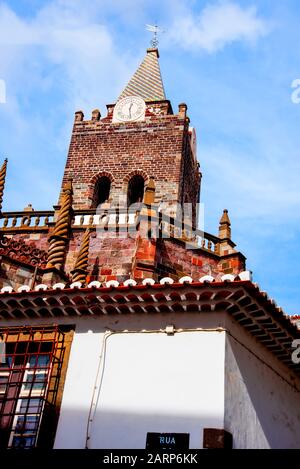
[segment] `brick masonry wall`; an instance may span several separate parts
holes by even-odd
[[[188,275],[197,280],[204,275],[211,275],[219,281],[224,273],[231,273],[236,275],[241,271],[245,270],[244,258],[240,253],[236,253],[221,257],[208,253],[201,249],[197,250],[186,249],[185,243],[174,239],[150,240],[140,238],[137,233],[119,237],[108,232],[93,232],[90,238],[87,282],[94,280],[104,281],[115,280],[122,282],[129,278],[134,278],[140,281],[144,278],[151,277],[157,281],[166,276],[170,277],[177,281],[180,277]],[[22,285],[28,285],[33,275],[34,267],[25,265],[16,261],[7,260],[2,260],[0,272],[0,286],[12,285],[14,289]],[[65,267],[65,271],[71,282],[71,272],[74,268],[80,247],[84,231],[73,230],[67,249]],[[16,234],[15,240],[21,239],[31,245],[35,244],[40,249],[48,249],[47,235],[42,233],[39,240],[31,241],[28,234]],[[35,283],[42,281],[41,270]],[[52,281],[46,283],[52,284],[60,280],[53,277]]]
[[[156,271],[157,279],[167,276],[177,280],[181,277],[187,275],[192,277],[195,281],[205,275],[211,275],[217,280],[221,280],[221,276],[226,273],[230,273],[236,275],[245,269],[245,265],[244,260],[239,253],[229,256],[222,260],[212,254],[207,253],[202,250],[190,250],[186,249],[184,243],[173,240],[159,240],[156,260]]]
[[[90,236],[89,256],[88,281],[97,280],[102,282],[110,280],[117,280],[121,282],[131,277],[133,261],[136,247],[136,241],[135,237],[112,237],[110,233],[101,233],[98,237],[96,231]],[[83,234],[82,232],[74,232],[70,241],[66,261],[66,272],[69,274],[74,267],[81,242]]]
[[[11,286],[15,290],[23,285],[30,285],[33,277],[34,268],[29,266],[22,265],[17,262],[11,261],[10,259],[6,259],[2,258],[0,262],[0,288],[7,286]],[[36,279],[38,284],[41,280],[41,277],[39,274]]]
[[[181,176],[179,185],[180,191],[180,201],[182,205],[186,203],[192,204],[191,223],[195,229],[197,226],[197,215],[196,210],[197,204],[200,200],[200,188],[201,174],[199,170],[199,165],[194,156],[191,148],[190,141],[190,137],[187,131],[184,136],[183,147],[183,156],[181,164]],[[186,216],[187,222],[190,218]]]
[[[223,260],[202,250],[187,250],[184,243],[179,241],[170,239],[156,240],[139,239],[134,236],[123,238],[111,237],[110,233],[102,233],[99,238],[94,232],[90,239],[89,258],[88,281],[97,280],[104,282],[110,280],[117,280],[121,282],[129,278],[134,278],[140,281],[144,278],[149,277],[159,280],[163,277],[167,276],[177,280],[183,276],[188,275],[197,280],[204,275],[211,275],[219,281],[225,273],[237,274],[245,269],[245,263],[239,253],[228,256]],[[73,233],[66,260],[66,273],[70,273],[74,267],[79,249],[83,232]],[[138,263],[139,270],[135,269]]]
[[[91,207],[93,196],[93,190],[97,176],[105,175],[109,176],[112,182],[110,195],[114,203],[118,203],[120,195],[126,200],[127,187],[128,181],[133,174],[141,174],[146,182],[149,177],[154,177],[156,188],[156,201],[164,200],[169,201],[180,201],[184,173],[185,184],[198,190],[195,186],[195,177],[190,170],[184,172],[185,156],[187,152],[185,143],[188,136],[188,119],[178,115],[152,115],[148,112],[145,121],[133,123],[112,123],[111,118],[107,117],[99,121],[75,121],[63,179],[63,185],[69,177],[73,177],[74,195],[74,209],[85,209]]]

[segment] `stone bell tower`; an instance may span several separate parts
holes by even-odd
[[[195,131],[190,128],[186,104],[180,104],[177,113],[173,112],[171,104],[166,98],[159,65],[159,52],[155,47],[147,50],[144,59],[121,94],[116,103],[107,105],[107,114],[102,117],[99,110],[93,110],[91,119],[86,120],[82,112],[76,112],[69,151],[63,179],[63,186],[71,177],[73,181],[73,209],[78,210],[94,209],[105,201],[108,207],[125,205],[143,201],[145,190],[150,181],[155,187],[155,203],[173,207],[177,204],[189,203],[193,208],[193,224],[196,225],[196,204],[199,200],[200,184],[201,176],[196,158]]]
[[[190,126],[186,104],[179,104],[178,111],[174,113],[170,101],[166,99],[159,63],[159,54],[157,48],[149,48],[144,58],[115,103],[107,105],[107,113],[102,117],[99,110],[94,110],[88,121],[80,110],[76,114],[58,205],[52,210],[38,212],[27,208],[22,212],[1,214],[3,219],[1,231],[10,237],[2,238],[1,254],[10,256],[12,248],[23,252],[13,254],[24,261],[31,257],[29,270],[15,276],[16,265],[7,263],[3,283],[11,282],[17,288],[21,285],[24,277],[31,288],[37,283],[50,286],[58,283],[87,285],[93,282],[103,283],[112,282],[159,281],[167,277],[175,282],[184,277],[195,279],[204,278],[220,280],[224,274],[234,276],[245,270],[245,257],[236,249],[231,237],[231,225],[227,211],[222,215],[218,236],[197,229],[197,204],[199,200],[201,175],[196,157],[196,134]],[[0,172],[0,207],[3,193],[7,162],[4,163]]]

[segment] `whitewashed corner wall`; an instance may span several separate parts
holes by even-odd
[[[237,449],[295,449],[300,447],[300,392],[292,388],[290,376],[284,373],[281,364],[266,350],[259,344],[252,339],[252,343],[247,343],[249,339],[245,331],[240,327],[238,338],[244,344],[251,347],[252,353],[234,339],[227,335],[226,340],[225,385],[225,429],[233,433],[233,447]]]
[[[190,433],[190,448],[203,448],[203,428],[208,427],[224,428],[224,373],[225,351],[225,332],[201,332],[178,333],[170,337],[164,333],[133,333],[112,335],[107,338],[104,370],[95,414],[90,427],[88,444],[88,448],[145,448],[147,432],[168,432]],[[84,448],[86,444],[87,422],[104,334],[100,332],[92,332],[93,326],[88,330],[80,331],[77,327],[72,346],[55,443],[55,448]],[[205,327],[200,315],[194,315],[189,327]],[[154,329],[166,321],[166,317],[155,318]],[[147,319],[147,330],[151,330],[151,320]],[[127,329],[134,327],[134,318],[131,325],[127,323]],[[180,328],[175,314],[173,321]]]

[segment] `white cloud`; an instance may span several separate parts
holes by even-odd
[[[120,91],[122,77],[126,76],[130,60],[126,57],[122,57],[115,46],[111,32],[104,22],[103,18],[95,15],[95,6],[80,0],[73,2],[66,0],[53,0],[40,9],[33,18],[21,18],[5,4],[0,4],[0,46],[3,51],[2,62],[0,66],[0,72],[6,79],[9,87],[12,83],[16,84],[14,91],[19,95],[23,93],[18,78],[22,73],[24,82],[30,87],[26,89],[27,97],[32,86],[60,86],[65,93],[65,104],[68,108],[73,110],[79,107],[85,107],[89,110],[98,103],[101,98],[110,96]]]
[[[1,105],[0,152],[9,158],[9,173],[7,178],[5,204],[9,204],[10,209],[21,207],[31,202],[41,208],[56,200],[69,140],[74,112],[79,109],[84,110],[87,120],[90,116],[92,109],[99,107],[105,116],[105,105],[109,102],[114,101],[125,84],[124,79],[135,65],[136,59],[128,54],[120,54],[119,49],[115,44],[110,26],[106,21],[101,6],[102,0],[88,3],[82,0],[53,0],[46,3],[41,2],[41,7],[31,16],[20,16],[6,4],[0,1],[0,47],[1,51],[0,76],[6,82],[7,96],[5,105]],[[37,174],[36,183],[28,186],[28,181],[34,180],[34,170]],[[50,180],[50,191],[46,190],[46,180]],[[25,186],[27,199],[23,202]]]
[[[224,205],[230,204],[230,211],[241,220],[247,219],[252,221],[259,218],[266,224],[286,223],[292,220],[299,219],[300,193],[298,178],[298,167],[293,174],[281,164],[275,161],[271,164],[259,154],[255,160],[241,150],[237,152],[233,147],[228,147],[224,144],[217,144],[201,148],[202,159],[206,161],[207,167],[204,174],[204,183],[214,187],[214,191],[210,190],[214,198],[205,201],[210,205],[218,206],[219,213]]]
[[[239,41],[253,42],[268,32],[269,27],[263,19],[258,17],[257,12],[255,7],[249,7],[244,9],[236,3],[228,1],[222,1],[204,8],[200,14],[195,16],[191,12],[187,11],[182,15],[176,19],[170,29],[169,40],[186,49],[201,49],[211,53],[222,49],[227,45],[234,42]]]

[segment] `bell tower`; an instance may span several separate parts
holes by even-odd
[[[99,110],[94,110],[90,119],[85,119],[82,111],[76,112],[69,151],[64,174],[62,188],[71,177],[73,181],[73,209],[78,210],[96,209],[99,204],[105,203],[108,208],[117,205],[121,207],[144,200],[146,190],[151,180],[151,186],[155,186],[154,204],[168,206],[171,213],[178,204],[190,203],[193,208],[193,224],[196,225],[196,205],[199,200],[200,184],[201,176],[196,156],[195,131],[190,128],[186,104],[179,104],[177,113],[174,113],[170,101],[166,99],[159,63],[159,53],[157,48],[150,48],[139,66],[115,103],[107,105],[106,115],[102,117]]]
[[[17,213],[1,213],[3,220],[1,231],[10,236],[3,241],[1,255],[15,256],[19,254],[21,262],[32,256],[30,270],[34,269],[29,289],[38,281],[43,287],[58,284],[95,285],[104,284],[108,286],[125,282],[125,286],[137,282],[178,281],[183,278],[197,280],[201,278],[220,281],[225,274],[233,278],[245,269],[245,258],[236,248],[231,236],[231,222],[226,209],[221,217],[218,236],[197,229],[197,204],[199,200],[201,175],[196,156],[196,133],[190,126],[186,103],[179,104],[175,113],[166,96],[160,70],[158,48],[152,47],[147,50],[144,58],[115,102],[107,105],[106,113],[102,116],[98,109],[92,111],[90,119],[85,119],[82,111],[76,112],[59,201],[52,211],[36,211],[31,208]],[[8,276],[2,282],[13,282],[17,289],[23,281],[16,280],[15,266],[9,262],[5,267]],[[4,162],[1,172],[0,185],[0,207],[3,193],[7,162]],[[28,272],[24,271],[24,281],[28,282]],[[20,249],[20,254],[15,253],[13,249]]]

